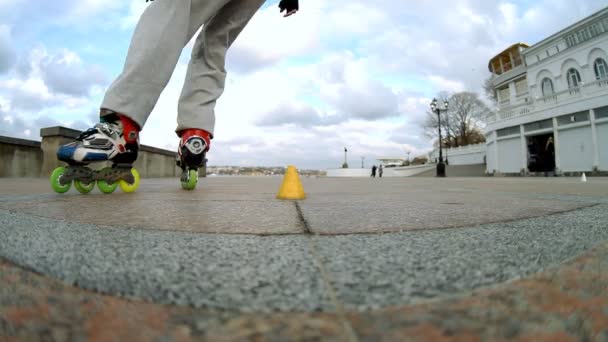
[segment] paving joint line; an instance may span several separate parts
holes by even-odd
[[[342,322],[343,327],[347,336],[349,342],[357,342],[359,339],[352,326],[346,316],[344,307],[338,298],[336,291],[333,286],[331,278],[322,261],[317,250],[316,243],[314,236],[310,235],[309,242],[309,248],[310,252],[313,257],[313,261],[319,270],[322,279],[325,285],[332,304],[336,309],[338,316]]]
[[[351,324],[346,316],[344,306],[339,300],[336,291],[333,286],[331,278],[318,252],[314,237],[317,236],[311,229],[303,214],[302,210],[298,202],[296,200],[294,204],[296,208],[299,220],[303,226],[305,235],[309,238],[309,250],[314,262],[320,273],[323,282],[327,290],[331,304],[334,306],[343,326],[348,341],[353,342],[357,342],[359,340]]]
[[[298,202],[296,200],[294,203],[297,212],[298,218],[301,224],[304,231],[304,234],[309,235],[314,235],[314,233],[311,229],[310,226],[304,216],[301,208]]]

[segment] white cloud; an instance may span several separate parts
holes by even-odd
[[[145,1],[139,0],[131,0],[129,6],[128,14],[121,19],[121,28],[126,30],[131,29],[136,25],[141,15],[145,9],[149,5]]]
[[[10,33],[10,28],[6,25],[0,25],[0,75],[10,70],[15,62],[16,53],[12,45],[13,44]]]
[[[94,86],[98,87],[104,82],[100,69],[85,64],[78,55],[66,48],[56,53],[49,53],[43,46],[32,49],[5,77],[0,78],[0,112],[5,123],[0,131],[0,134],[33,139],[38,139],[37,133],[40,128],[60,125],[80,129],[85,129],[92,124],[91,117],[87,115],[94,106],[90,94]]]
[[[320,28],[322,17],[323,2],[317,0],[306,1],[306,10],[287,18],[282,17],[275,6],[270,6],[260,10],[252,19],[244,31],[239,36],[228,54],[228,65],[233,67],[237,70],[247,71],[261,67],[272,65],[285,58],[311,54],[315,52],[320,52],[320,39],[321,35]]]
[[[77,54],[68,50],[63,50],[53,55],[49,55],[40,61],[39,68],[42,77],[52,92],[62,94],[77,96],[86,96],[92,91],[92,87],[101,85],[106,83],[106,77],[101,67],[94,65],[85,65]]]
[[[352,3],[310,1],[294,19],[307,19],[295,22],[278,16],[273,5],[257,14],[229,52],[229,79],[227,88],[217,107],[216,139],[210,158],[212,163],[243,164],[255,159],[260,164],[280,165],[281,158],[295,158],[311,165],[320,165],[332,158],[341,158],[341,149],[335,146],[348,145],[353,152],[369,155],[404,155],[405,148],[418,155],[432,146],[420,129],[431,96],[441,90],[455,92],[478,88],[485,75],[485,66],[491,54],[511,43],[506,36],[513,33],[502,24],[519,25],[511,15],[517,14],[515,6],[505,5],[506,15],[499,13],[498,8],[490,6],[491,13],[458,2],[441,10],[435,6],[427,9],[437,17],[438,31],[401,20],[419,10],[415,6],[394,8],[386,2]],[[396,72],[406,75],[418,73],[435,91],[424,96],[410,95],[410,91],[397,91],[382,80],[383,75]],[[395,120],[374,122],[368,120],[392,115],[403,121],[395,130]],[[353,47],[341,47],[340,39],[358,38]],[[312,58],[303,64],[284,64],[291,59]],[[470,36],[484,44],[478,47],[470,46]],[[317,151],[335,151],[320,157]],[[314,99],[312,107],[305,105],[310,98]],[[443,20],[447,33],[441,32]],[[488,30],[488,24],[497,26]],[[462,13],[462,18],[453,14]],[[462,68],[462,63],[471,69]]]
[[[388,0],[307,0],[301,2],[301,12],[289,18],[282,18],[274,1],[255,15],[228,53],[228,76],[226,89],[216,108],[217,123],[210,160],[211,164],[236,164],[283,165],[294,163],[307,167],[332,167],[341,164],[344,145],[352,152],[351,163],[365,155],[367,164],[375,157],[385,155],[405,155],[406,150],[412,151],[411,158],[432,147],[420,128],[431,98],[441,91],[480,91],[483,79],[488,76],[487,63],[492,56],[515,42],[524,41],[532,43],[605,6],[605,0],[582,0],[575,6],[568,0],[542,0],[529,4],[510,0],[478,1],[469,0],[404,2]],[[87,54],[61,53],[63,46],[49,46],[47,52],[16,61],[9,75],[0,79],[0,102],[5,110],[38,102],[38,110],[24,111],[33,118],[50,118],[64,124],[80,125],[89,119],[110,79],[101,80],[93,57],[97,49],[107,49],[85,41]],[[129,34],[147,5],[144,0],[111,3],[99,0],[57,0],[51,3],[0,0],[0,20],[7,18],[4,30],[30,30],[20,22],[34,23],[53,27],[77,24],[81,27],[117,27],[113,33]],[[143,144],[172,149],[177,147],[177,138],[173,131],[176,124],[177,104],[192,43],[190,41],[167,88],[163,93],[142,134]],[[72,115],[51,113],[53,109],[64,108]],[[2,32],[0,28],[0,71],[2,66]],[[124,56],[112,55],[116,63],[122,64]]]
[[[450,80],[438,75],[432,75],[427,77],[432,83],[436,89],[440,89],[443,91],[452,92],[461,92],[466,90],[466,86],[460,81]]]

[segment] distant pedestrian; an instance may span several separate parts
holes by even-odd
[[[545,166],[545,170],[544,174],[546,178],[548,176],[548,172],[552,172],[554,176],[556,176],[555,171],[555,153],[553,137],[549,137],[547,140],[545,147],[544,156]]]
[[[383,174],[383,165],[381,165],[383,164],[379,165],[378,171],[379,175],[379,178],[382,178]]]
[[[377,167],[378,166],[374,165],[372,167],[371,177],[375,178],[376,174]]]

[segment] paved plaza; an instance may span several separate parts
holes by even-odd
[[[192,193],[180,189],[178,179],[144,179],[137,193],[79,194],[73,189],[62,195],[53,193],[45,179],[0,179],[0,291],[0,338],[30,339],[169,340],[207,339],[212,340],[281,340],[290,339],[362,341],[389,340],[608,340],[608,179],[589,177],[586,183],[577,178],[302,178],[307,198],[299,202],[274,199],[282,181],[281,177],[211,177],[203,179]]]

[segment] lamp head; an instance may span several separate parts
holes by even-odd
[[[430,105],[433,112],[434,111],[437,109],[437,100],[434,98],[431,103]]]
[[[444,109],[446,109],[447,111],[449,104],[450,103],[446,100],[445,102],[444,100]]]

